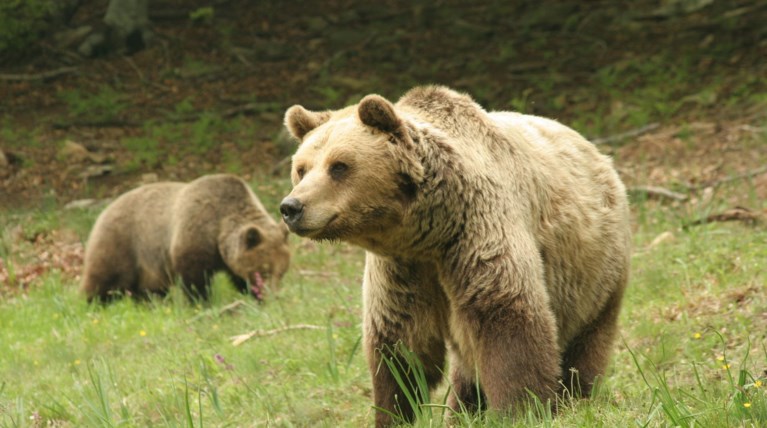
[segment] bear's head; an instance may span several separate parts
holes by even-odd
[[[402,224],[402,219],[408,206],[417,196],[419,184],[423,181],[423,167],[416,149],[418,139],[415,129],[391,102],[378,95],[367,95],[359,104],[334,112],[313,112],[297,105],[286,111],[285,124],[290,133],[301,142],[292,160],[292,176],[293,190],[282,202],[280,208],[284,221],[293,233],[317,240],[344,240],[373,250],[383,241],[395,238]]]
[[[263,299],[265,293],[277,291],[282,277],[288,268],[290,260],[290,253],[287,241],[288,237],[288,229],[282,224],[277,224],[270,219],[269,222],[257,222],[246,224],[237,224],[225,231],[219,239],[219,249],[224,262],[235,275],[247,281],[250,293],[259,300]]]

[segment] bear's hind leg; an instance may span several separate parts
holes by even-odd
[[[563,356],[562,373],[564,386],[571,396],[590,396],[596,377],[603,374],[609,362],[617,329],[617,323],[621,302],[622,290],[613,294],[598,317],[589,325],[574,339],[570,342]]]
[[[88,303],[95,301],[104,304],[108,303],[124,296],[124,294],[136,288],[137,279],[135,274],[131,274],[127,272],[112,272],[106,273],[86,272],[84,280],[83,289],[86,294]]]
[[[109,242],[104,242],[109,236],[99,240],[98,233],[96,238],[89,242],[86,252],[81,290],[85,295],[89,303],[96,301],[103,303],[108,303],[121,297],[129,291],[137,286],[138,279],[137,267],[131,254],[123,247],[118,247]]]

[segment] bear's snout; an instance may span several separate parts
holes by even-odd
[[[280,212],[285,222],[291,230],[294,230],[297,223],[299,222],[303,215],[304,209],[303,203],[295,197],[287,197],[280,203]]]

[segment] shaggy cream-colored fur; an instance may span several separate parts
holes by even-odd
[[[430,388],[440,380],[447,350],[451,357],[452,407],[474,410],[481,405],[503,411],[512,410],[528,398],[528,389],[546,401],[561,389],[560,382],[587,395],[596,377],[604,372],[612,349],[620,303],[628,278],[630,255],[629,213],[625,190],[609,159],[576,132],[552,120],[509,112],[486,112],[468,96],[440,86],[413,88],[395,104],[377,95],[368,95],[359,104],[334,112],[311,112],[297,105],[286,111],[286,127],[302,142],[293,158],[293,189],[280,208],[291,231],[314,240],[343,240],[367,249],[364,283],[364,341],[373,381],[374,405],[412,419],[413,412],[391,373],[382,362],[382,356],[398,357],[400,343],[417,354],[423,363]],[[392,423],[387,412],[376,412],[378,427]]]

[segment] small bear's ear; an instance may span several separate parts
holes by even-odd
[[[247,249],[251,249],[255,247],[262,242],[262,238],[260,232],[254,227],[249,227],[245,232],[245,245]]]
[[[402,122],[395,112],[393,104],[379,95],[371,94],[362,99],[358,106],[358,116],[362,123],[366,125],[387,133],[394,134],[398,134],[403,126]]]
[[[285,126],[292,135],[299,140],[302,140],[305,135],[309,132],[326,122],[330,119],[330,112],[313,112],[306,109],[299,105],[294,105],[286,111],[284,119]]]

